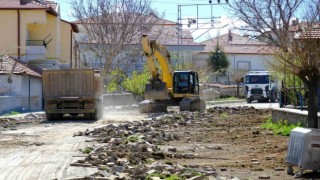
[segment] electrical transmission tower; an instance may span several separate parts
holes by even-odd
[[[183,21],[187,21],[188,28],[192,26],[190,25],[195,25],[195,29],[189,29],[191,30],[190,34],[196,31],[201,29],[203,30],[207,30],[199,36],[194,39],[195,40],[214,28],[214,23],[217,23],[216,19],[221,18],[219,17],[214,17],[213,14],[213,7],[217,5],[223,4],[227,4],[229,0],[224,0],[227,2],[225,3],[220,3],[220,0],[217,0],[217,3],[213,3],[211,2],[213,1],[209,0],[209,4],[192,4],[178,5],[178,9],[177,28],[177,36],[178,56],[178,62],[180,62],[179,58],[181,58],[183,54],[182,53],[183,39],[185,39],[183,32]],[[183,8],[187,8],[187,7],[191,8],[190,7],[195,9],[195,14],[196,12],[195,18],[183,18]],[[200,16],[199,13],[200,9],[205,7],[209,7],[210,9],[210,14],[205,16]],[[203,26],[208,24],[211,23],[211,26],[208,28],[203,27]],[[199,22],[199,20],[205,21],[204,22]]]

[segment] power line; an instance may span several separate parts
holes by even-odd
[[[171,2],[165,1],[167,2],[163,1],[159,1],[149,0],[148,2],[160,3],[165,4],[174,4],[178,5],[185,4],[194,4],[192,3],[181,3],[175,2]]]

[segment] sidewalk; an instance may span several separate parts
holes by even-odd
[[[240,99],[238,100],[226,100],[212,101],[206,101],[206,104],[209,105],[226,104],[227,103],[243,103],[241,102],[245,103],[247,101],[244,99]]]

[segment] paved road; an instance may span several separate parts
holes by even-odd
[[[83,158],[79,150],[84,148],[90,146],[91,142],[85,142],[85,140],[89,138],[82,136],[77,136],[73,137],[74,133],[101,126],[110,123],[117,123],[125,120],[146,119],[151,119],[151,117],[147,117],[136,112],[127,112],[118,113],[109,111],[105,114],[104,118],[98,121],[74,120],[45,121],[39,124],[30,124],[26,126],[18,126],[16,130],[0,130],[0,180],[25,180],[66,179],[87,176],[97,172],[97,168],[90,168],[69,166],[72,163]]]

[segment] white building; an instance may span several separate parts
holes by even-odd
[[[231,77],[219,77],[219,83],[229,84],[232,79],[231,74],[232,74],[240,70],[245,71],[250,71],[254,70],[259,71],[263,71],[268,70],[268,61],[271,61],[273,58],[272,52],[270,51],[270,47],[265,43],[255,39],[250,38],[247,36],[243,36],[229,32],[228,34],[222,35],[212,39],[202,42],[205,46],[205,51],[199,52],[198,55],[198,59],[204,63],[206,63],[210,55],[214,50],[218,43],[220,47],[221,47],[226,54],[230,63],[228,75]],[[217,78],[210,78],[214,80]]]
[[[12,111],[17,111],[21,112],[26,111],[38,111],[42,110],[42,80],[41,69],[35,67],[13,57],[6,56],[0,60],[0,114],[6,113]]]

